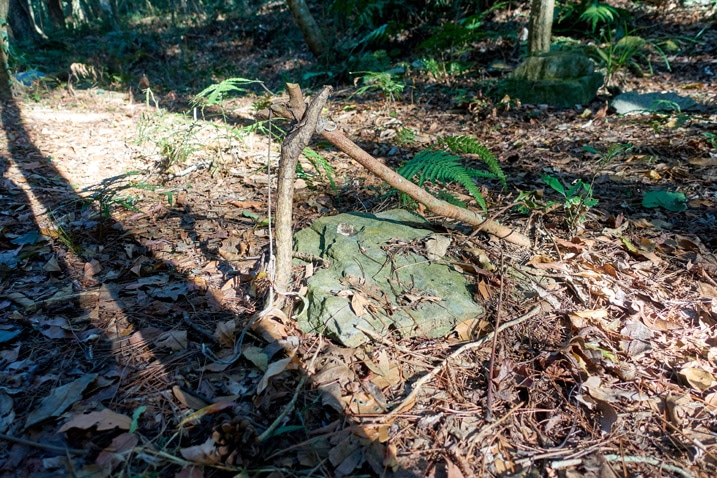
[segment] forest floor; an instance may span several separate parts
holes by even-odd
[[[467,80],[416,73],[394,103],[376,92],[354,97],[351,85],[338,86],[328,105],[330,119],[361,147],[393,168],[448,135],[472,135],[495,154],[507,176],[508,187],[491,180],[481,184],[490,217],[530,237],[532,247],[520,248],[417,208],[452,240],[448,257],[469,280],[475,297],[488,312],[440,339],[403,339],[389,333],[357,348],[347,348],[318,335],[301,332],[291,317],[277,312],[260,317],[268,287],[265,273],[269,236],[267,226],[267,157],[275,170],[280,144],[268,144],[252,107],[261,91],[225,101],[223,108],[192,112],[182,94],[149,80],[154,97],[101,89],[30,87],[2,108],[3,136],[0,148],[0,476],[392,476],[396,477],[543,476],[716,476],[717,467],[717,31],[701,11],[672,6],[664,10],[644,6],[639,17],[662,35],[696,39],[669,57],[670,70],[655,56],[655,74],[638,77],[620,71],[614,82],[624,91],[669,91],[690,96],[702,106],[696,111],[619,116],[604,108],[607,91],[586,107],[561,110],[473,96],[469,102],[457,102],[458,91],[472,88]],[[296,231],[321,216],[349,211],[378,212],[399,205],[384,184],[318,138],[311,146],[332,164],[335,187],[304,158],[293,204]],[[234,60],[279,87],[283,65],[297,65],[301,50],[274,56],[266,49],[233,47]],[[541,177],[548,176],[570,185],[583,180],[598,205],[573,210]],[[683,193],[685,201],[654,208],[643,202],[645,192]],[[301,293],[309,270],[296,267],[294,290]],[[494,41],[486,50],[498,57],[511,48]],[[499,330],[491,369],[492,339],[497,321],[511,326]],[[472,208],[479,208],[459,187],[449,187]]]

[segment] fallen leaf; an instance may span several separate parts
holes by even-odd
[[[188,345],[187,330],[174,330],[172,331],[164,332],[157,338],[154,345],[158,348],[167,348],[173,351],[180,351],[186,349]]]
[[[351,303],[351,307],[354,313],[358,317],[360,317],[366,313],[366,308],[370,306],[370,301],[361,294],[355,291],[352,295]]]
[[[97,465],[103,468],[108,469],[120,463],[125,462],[131,451],[136,447],[140,440],[135,435],[128,433],[123,433],[112,439],[111,444],[100,452],[95,461]]]
[[[285,358],[272,363],[268,367],[262,378],[257,386],[257,394],[261,393],[265,390],[268,385],[270,379],[275,376],[285,371],[291,362],[292,358]]]
[[[245,346],[242,352],[242,355],[253,364],[263,372],[267,372],[269,358],[262,348],[253,346]]]
[[[203,444],[180,449],[180,453],[183,458],[197,464],[204,465],[215,465],[221,463],[221,457],[213,439],[209,437]]]
[[[53,417],[57,417],[73,404],[82,398],[82,395],[88,386],[97,378],[98,374],[87,374],[67,384],[57,387],[46,397],[41,402],[39,407],[29,413],[23,428],[27,428],[44,420]]]
[[[715,385],[715,377],[709,372],[701,368],[693,367],[683,367],[678,374],[693,388],[701,392],[703,392]]]
[[[98,431],[109,430],[116,428],[124,430],[129,430],[131,423],[130,417],[113,411],[109,409],[105,409],[101,411],[95,411],[88,413],[76,415],[60,427],[59,432],[65,432],[71,428],[75,428],[85,430],[95,427]]]
[[[180,387],[175,384],[172,388],[173,394],[178,401],[188,408],[195,410],[201,409],[207,406],[209,404],[207,402],[191,393],[186,392]]]
[[[15,421],[14,402],[12,398],[4,392],[5,391],[0,390],[0,433],[5,433]]]

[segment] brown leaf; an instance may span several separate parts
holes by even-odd
[[[129,452],[135,448],[139,442],[139,440],[135,435],[128,433],[122,433],[113,439],[109,446],[108,446],[100,452],[95,461],[96,464],[101,467],[107,469],[111,468],[113,465],[124,462],[129,455]]]
[[[351,307],[354,313],[358,317],[360,317],[366,313],[366,308],[370,306],[370,301],[361,294],[355,291],[352,296],[351,303]]]
[[[130,417],[113,411],[108,409],[82,414],[76,415],[63,425],[58,432],[64,432],[72,428],[76,428],[86,430],[96,426],[97,431],[110,430],[116,428],[124,430],[129,430],[132,421]]]
[[[162,333],[155,341],[154,346],[158,348],[167,348],[173,351],[180,351],[186,349],[188,345],[187,330],[173,330]]]
[[[67,384],[57,387],[46,397],[41,402],[39,407],[29,413],[23,428],[27,428],[48,418],[56,417],[63,413],[69,407],[82,398],[82,395],[88,386],[97,378],[98,374],[87,374]]]
[[[292,358],[284,358],[270,364],[267,369],[262,378],[257,386],[257,394],[262,393],[266,388],[271,378],[280,374],[286,370],[292,362]]]
[[[221,457],[213,439],[209,437],[203,444],[180,449],[180,453],[185,459],[197,464],[206,465],[215,465],[221,463]]]
[[[701,392],[703,392],[710,388],[717,383],[714,375],[703,368],[686,366],[681,369],[679,373],[680,377],[686,381],[691,387]]]
[[[185,406],[191,409],[196,410],[202,409],[208,405],[207,402],[196,396],[194,394],[185,392],[180,386],[174,385],[172,389],[173,394],[177,400]]]

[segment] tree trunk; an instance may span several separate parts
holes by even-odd
[[[533,56],[539,53],[549,51],[551,43],[553,18],[554,12],[554,0],[532,0],[531,5],[529,25],[528,50],[529,56]]]
[[[326,42],[320,29],[304,0],[286,0],[295,21],[301,30],[304,38],[314,56],[318,58],[323,57],[327,50]]]
[[[12,98],[12,94],[7,59],[8,61],[7,55],[8,47],[6,29],[6,20],[9,8],[9,0],[0,0],[0,99],[4,100]]]
[[[65,18],[61,0],[46,0],[46,3],[50,20],[54,29],[59,30],[65,30]]]
[[[37,43],[44,35],[37,27],[34,18],[29,0],[10,0],[9,5],[8,18],[7,20],[12,38],[20,42]]]

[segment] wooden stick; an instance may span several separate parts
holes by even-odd
[[[394,188],[404,193],[424,205],[433,212],[444,217],[456,219],[476,227],[476,228],[511,243],[527,248],[531,246],[530,240],[524,235],[470,210],[457,207],[447,202],[440,200],[402,176],[369,154],[345,136],[339,129],[334,127],[333,129],[323,129],[320,133],[322,137]],[[280,116],[290,119],[301,120],[303,116],[303,111],[295,111],[304,104],[298,84],[287,84],[287,90],[291,98],[287,105],[272,105],[272,110]],[[300,102],[294,98],[302,98]],[[277,246],[279,240],[277,236]]]

